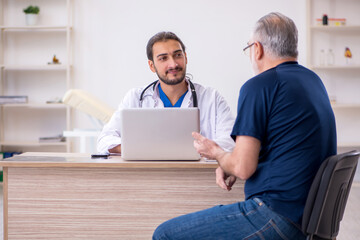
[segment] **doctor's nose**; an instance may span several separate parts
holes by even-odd
[[[169,58],[168,65],[169,68],[175,68],[179,65],[178,64],[175,60],[174,58]]]

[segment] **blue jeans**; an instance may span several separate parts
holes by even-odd
[[[153,240],[200,240],[204,239],[209,240],[235,240],[239,239],[254,240],[274,240],[278,239],[301,240],[306,239],[300,228],[288,220],[274,212],[263,203],[260,199],[256,198],[228,205],[221,205],[208,209],[174,218],[163,223],[156,229],[153,235]]]

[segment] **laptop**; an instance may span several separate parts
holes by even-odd
[[[124,160],[199,160],[200,156],[195,149],[193,145],[194,140],[191,133],[200,131],[199,108],[157,108],[153,109],[141,108],[134,108],[132,109],[123,109],[121,113],[122,118],[121,125],[121,134],[122,140],[121,151],[121,155]]]

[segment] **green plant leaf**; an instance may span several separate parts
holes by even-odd
[[[33,6],[31,5],[29,6],[25,9],[23,9],[24,13],[29,14],[38,14],[40,10],[38,6]]]

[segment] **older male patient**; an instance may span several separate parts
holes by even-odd
[[[245,180],[245,201],[224,206],[220,205],[209,209],[175,218],[164,223],[156,229],[152,239],[197,239],[227,239],[231,240],[242,239],[289,239],[293,240],[305,239],[300,227],[303,211],[310,186],[320,165],[328,156],[336,154],[336,138],[335,119],[326,90],[321,80],[316,74],[297,63],[297,46],[298,38],[296,26],[292,20],[279,13],[271,13],[258,20],[251,38],[244,50],[249,52],[251,63],[256,76],[247,81],[241,88],[238,103],[238,112],[231,136],[237,141],[233,152],[226,152],[216,143],[197,133],[192,133],[195,139],[194,144],[199,153],[209,158],[218,160],[219,166],[217,173],[217,185],[229,191],[237,178]]]

